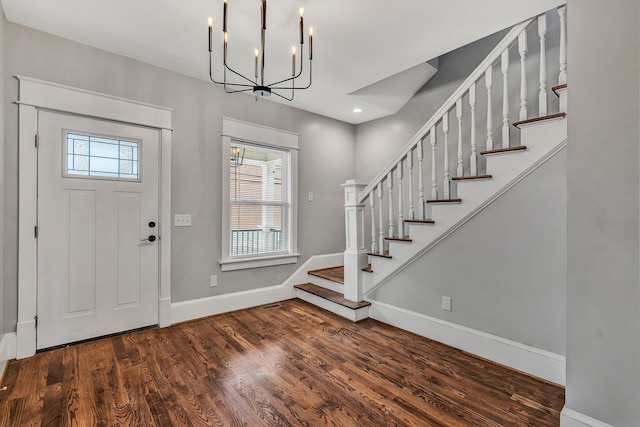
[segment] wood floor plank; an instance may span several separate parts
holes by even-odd
[[[414,426],[542,426],[557,427],[564,400],[564,388],[447,346],[370,319],[355,324],[300,300],[287,300],[268,310],[257,307],[196,320],[161,329],[149,329],[39,353],[32,358],[9,362],[0,393],[0,426],[245,426],[343,426],[347,427]]]

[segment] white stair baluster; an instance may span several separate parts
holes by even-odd
[[[423,168],[423,138],[417,143],[418,171],[418,187],[419,191],[418,212],[419,219],[424,220],[425,218],[425,209],[424,205],[425,201],[424,196],[424,191]]]
[[[477,170],[477,147],[476,124],[476,83],[473,83],[469,90],[469,99],[471,114],[471,144],[470,167],[470,175],[474,176],[478,175]]]
[[[404,226],[403,203],[403,163],[401,159],[396,168],[397,176],[398,198],[398,211],[399,209],[398,218],[398,237],[402,238],[404,235]]]
[[[520,120],[527,120],[527,90],[526,69],[527,39],[527,35],[526,30],[520,33],[518,39],[518,45],[520,57],[521,67],[521,77],[520,100],[521,98],[520,107]]]
[[[369,194],[370,207],[371,211],[371,253],[377,253],[377,247],[376,243],[377,237],[376,231],[375,212],[375,190]]]
[[[388,237],[394,237],[394,227],[393,204],[393,199],[392,195],[393,189],[392,177],[393,175],[391,170],[387,176],[387,184],[389,196],[389,219],[388,217],[389,222],[389,226]]]
[[[437,143],[436,139],[435,126],[430,129],[430,143],[432,147],[432,200],[438,200],[437,181],[436,155],[436,147]]]
[[[379,209],[379,241],[378,243],[379,253],[384,253],[384,230],[383,207],[383,185],[381,181],[377,187],[377,193]]]
[[[409,195],[408,193],[409,202],[408,219],[412,220],[415,219],[414,205],[413,194],[413,168],[414,164],[413,157],[413,149],[410,149],[408,156],[408,162],[409,182],[408,189]]]
[[[462,97],[456,101],[456,115],[458,123],[458,149],[457,172],[457,176],[460,177],[464,176],[463,154],[462,133],[462,118],[463,120],[462,111]]]
[[[566,19],[566,4],[557,8],[560,19],[560,44],[559,48],[560,68],[559,78],[558,79],[559,85],[567,84],[567,42]]]
[[[444,136],[444,168],[443,195],[444,199],[450,199],[450,179],[449,158],[448,145],[449,123],[449,115],[448,111],[444,113],[442,120],[442,124]]]
[[[485,73],[485,83],[487,91],[487,131],[486,150],[493,150],[493,124],[492,101],[492,83],[493,67],[489,66]]]
[[[539,118],[548,115],[547,84],[547,76],[546,53],[546,36],[547,30],[546,19],[546,15],[544,14],[538,17],[538,33],[540,41],[540,64],[539,77],[540,81],[539,102]]]
[[[502,138],[502,147],[507,149],[510,145],[509,138],[509,102],[508,83],[509,61],[509,52],[507,48],[502,54],[501,59],[501,68],[503,76],[503,115]]]

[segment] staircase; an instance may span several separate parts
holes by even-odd
[[[376,178],[366,186],[352,180],[345,183],[346,248],[343,265],[307,272],[311,283],[295,286],[296,296],[355,321],[367,317],[370,304],[366,301],[368,296],[484,209],[566,146],[567,133],[566,5],[516,25]],[[546,46],[547,18],[556,17],[560,34],[559,59],[559,73],[548,71]],[[528,40],[536,39],[539,56],[536,64],[527,61]],[[526,80],[533,67],[539,84],[533,93]],[[547,74],[557,75],[557,85],[548,90]],[[518,78],[520,83],[515,94],[510,86],[509,79]],[[560,99],[551,104],[547,96],[556,96]],[[476,121],[477,116],[484,117],[483,124]],[[532,111],[531,104],[537,104],[536,112]],[[510,123],[511,116],[520,118]],[[519,103],[511,103],[517,96]],[[550,103],[556,111],[550,112]],[[449,122],[455,117],[454,126]]]

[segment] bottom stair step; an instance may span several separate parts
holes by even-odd
[[[337,292],[310,283],[293,286],[296,288],[328,300],[348,308],[355,309],[353,310],[372,305],[368,302],[364,301],[360,302],[356,302],[345,299],[344,296]]]
[[[362,320],[368,317],[368,311],[371,303],[365,301],[359,302],[352,301],[345,299],[343,295],[337,292],[309,283],[294,286],[297,297],[312,304],[351,320],[355,322]]]

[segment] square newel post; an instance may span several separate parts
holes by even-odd
[[[361,269],[367,266],[367,250],[365,249],[364,222],[364,210],[365,204],[358,204],[358,197],[365,185],[357,183],[355,180],[349,180],[341,186],[344,188],[345,200],[345,225],[346,247],[344,254],[344,297],[349,300],[359,302],[364,299],[362,285],[360,278]]]

